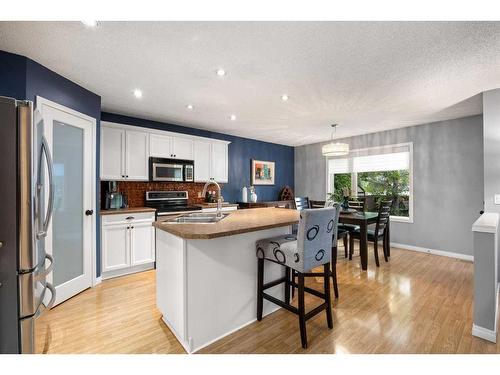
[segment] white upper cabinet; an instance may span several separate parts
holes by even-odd
[[[217,142],[213,142],[211,146],[211,179],[220,182],[224,183],[228,182],[228,145],[225,143]]]
[[[172,148],[173,158],[180,159],[189,160],[193,160],[193,140],[189,138],[179,137],[172,137]]]
[[[125,130],[125,128],[107,125],[103,121],[101,131],[101,165],[100,175],[102,180],[148,180],[149,134],[146,132],[131,130]]]
[[[205,182],[211,180],[223,183],[228,182],[228,146],[229,142],[193,136],[184,135],[156,130],[146,130],[142,128],[112,123],[103,122],[101,129],[101,180],[131,180],[140,181],[149,179],[149,157],[155,157],[173,159],[194,160],[194,176],[196,182]]]
[[[167,135],[155,134],[150,134],[150,156],[154,157],[167,158],[172,158],[173,153],[172,150],[172,137]]]
[[[101,130],[101,156],[100,171],[101,179],[106,180],[121,180],[125,174],[125,130],[119,128],[109,127],[105,127],[103,126]]]
[[[149,150],[149,134],[145,132],[133,131],[126,131],[126,145],[125,149],[126,161],[126,171],[125,175],[127,180],[148,180],[148,174],[149,170],[148,166]]]
[[[158,134],[152,133],[150,136],[150,156],[154,157],[193,160],[193,140],[189,138]]]
[[[211,179],[211,174],[210,170],[211,166],[210,160],[211,156],[211,142],[203,140],[194,140],[194,180],[197,182],[205,182]]]

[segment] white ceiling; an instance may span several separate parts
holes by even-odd
[[[342,137],[482,113],[480,92],[500,87],[500,22],[103,22],[95,29],[90,29],[77,22],[0,22],[0,49],[27,56],[96,93],[102,96],[103,110],[247,137],[286,145],[299,145],[324,141],[330,137],[330,123],[340,123],[337,136]],[[137,100],[131,93],[136,87],[143,90],[143,99]],[[220,78],[214,73],[219,66],[227,70],[227,76]],[[280,98],[286,92],[291,98],[283,103]],[[195,106],[194,112],[186,109],[188,102]],[[236,121],[227,120],[232,113],[238,117]]]

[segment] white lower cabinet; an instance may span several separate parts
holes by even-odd
[[[112,224],[110,225],[103,226],[102,231],[102,272],[112,271],[130,266],[130,260],[129,256],[130,252],[129,229],[127,224]]]
[[[131,265],[133,266],[155,261],[155,232],[152,223],[145,222],[147,223],[141,223],[133,224],[130,232],[131,254]]]
[[[101,237],[102,269],[102,278],[104,279],[153,268],[155,260],[155,232],[152,224],[154,221],[154,213],[135,213],[131,214],[104,215],[102,221]]]

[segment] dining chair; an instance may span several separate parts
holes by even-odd
[[[370,229],[367,230],[367,240],[374,243],[374,254],[377,267],[379,267],[378,247],[378,243],[382,238],[383,242],[383,252],[385,261],[388,262],[388,248],[390,245],[387,239],[389,224],[389,220],[392,201],[388,200],[389,201],[382,201],[379,206],[378,215],[374,230]],[[352,259],[352,255],[354,251],[354,239],[361,239],[360,228],[350,233],[350,259]]]
[[[354,200],[349,200],[348,203],[348,208],[351,209],[362,212],[364,211],[364,201]],[[358,230],[361,228],[357,225],[351,224],[339,224],[339,228],[338,229],[343,232],[346,231],[349,235],[356,230]],[[346,257],[350,256],[349,257],[349,260],[352,260],[352,249],[351,251],[347,250],[346,253]],[[347,243],[347,237],[346,235],[345,240]],[[347,246],[343,246],[347,249],[349,247]],[[351,241],[349,241],[350,245]]]
[[[295,202],[295,208],[300,211],[304,210],[302,209],[307,209],[311,208],[310,201],[308,197],[296,197],[294,198]]]
[[[337,224],[333,231],[332,245],[331,266],[331,274],[333,283],[335,299],[339,299],[339,293],[338,288],[336,267],[337,263],[338,244],[338,240],[342,235],[344,239],[344,248],[346,252],[346,258],[347,256],[347,239],[348,231],[340,231],[338,228],[338,223],[340,212],[340,204],[330,201],[326,201],[323,207],[334,207],[336,210],[336,215],[333,221]]]

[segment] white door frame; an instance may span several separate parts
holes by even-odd
[[[96,119],[84,114],[44,98],[40,96],[36,96],[36,108],[39,108],[43,115],[42,107],[47,106],[90,122],[91,124],[91,141],[92,145],[91,166],[91,175],[92,179],[91,190],[91,205],[95,213],[91,217],[91,249],[92,287],[93,287],[100,283],[100,278],[97,278],[96,267],[96,217],[98,213],[96,205]]]

